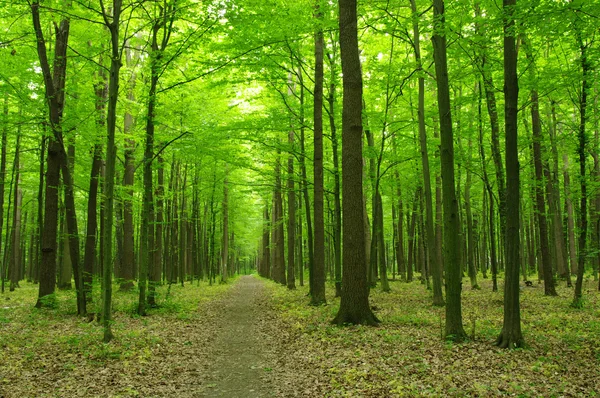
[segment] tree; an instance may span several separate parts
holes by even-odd
[[[318,28],[315,34],[315,65],[314,112],[314,200],[314,253],[313,276],[311,280],[312,286],[311,305],[320,305],[326,303],[325,292],[325,239],[323,185],[323,100],[323,90],[324,74],[323,70],[324,52],[324,41],[322,28]],[[319,24],[321,18],[320,1],[317,0],[315,8],[316,18]]]
[[[516,0],[504,0],[504,40],[505,112],[505,155],[507,183],[506,196],[506,202],[507,208],[512,210],[506,214],[506,232],[505,236],[506,248],[506,265],[504,295],[504,321],[502,331],[495,344],[503,348],[513,348],[522,347],[524,343],[521,329],[519,295],[520,237],[519,231],[520,215],[520,190],[518,148],[518,117],[518,87],[516,37],[514,16],[516,4]]]
[[[456,198],[454,168],[454,148],[447,65],[444,4],[444,0],[434,0],[433,4],[434,12],[434,33],[432,37],[436,76],[441,143],[440,152],[442,176],[444,231],[444,242],[446,278],[446,296],[447,300],[446,311],[445,337],[457,341],[465,340],[466,336],[462,322],[461,296],[462,284],[460,258],[458,202]]]
[[[339,0],[339,15],[340,45],[343,79],[342,147],[342,176],[343,246],[343,263],[342,290],[340,308],[332,323],[340,325],[347,324],[358,324],[375,325],[379,322],[369,306],[366,270],[366,259],[363,207],[362,156],[362,81],[358,42],[357,19],[357,0]]]
[[[425,231],[427,242],[428,258],[433,278],[433,304],[436,306],[443,306],[444,302],[442,291],[442,278],[441,263],[439,263],[436,253],[437,248],[434,230],[433,209],[433,198],[431,186],[431,176],[427,143],[425,120],[425,81],[424,74],[422,70],[422,64],[420,42],[420,35],[417,10],[415,0],[410,0],[413,23],[413,37],[415,57],[417,62],[417,67],[420,72],[418,79],[418,116],[419,142],[421,154],[424,194],[426,212],[425,219]]]
[[[116,112],[119,88],[119,75],[122,64],[122,55],[123,47],[119,42],[122,4],[122,0],[113,0],[111,10],[106,8],[103,0],[99,0],[105,24],[109,30],[111,46],[111,62],[109,76],[107,123],[106,169],[104,185],[105,207],[104,211],[105,223],[103,245],[102,249],[103,253],[102,304],[102,322],[104,330],[103,340],[106,344],[112,339],[111,320],[112,285],[112,277],[111,273],[114,201],[115,162],[116,158],[115,136],[116,122]]]

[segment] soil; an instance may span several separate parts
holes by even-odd
[[[250,276],[242,276],[226,297],[213,305],[219,308],[219,315],[215,326],[216,334],[211,355],[214,359],[209,370],[207,380],[204,385],[203,396],[208,397],[272,397],[277,396],[278,386],[274,386],[273,369],[277,367],[277,358],[276,347],[271,343],[278,338],[270,334],[268,328],[264,328],[270,319],[269,309],[265,302],[265,289],[262,281]]]

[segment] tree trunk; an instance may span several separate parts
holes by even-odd
[[[21,264],[21,249],[20,245],[21,239],[21,221],[22,191],[20,185],[21,172],[20,153],[21,129],[19,125],[18,129],[15,150],[15,154],[13,166],[14,180],[14,199],[12,231],[12,236],[13,238],[10,265],[10,291],[14,291],[19,285]]]
[[[94,85],[95,93],[96,125],[98,129],[96,143],[94,144],[90,178],[87,208],[87,220],[85,246],[84,255],[83,274],[84,288],[86,292],[86,301],[91,302],[92,298],[93,269],[96,258],[96,248],[97,226],[98,187],[101,167],[102,165],[102,146],[99,140],[100,132],[105,126],[105,104],[107,97],[107,86],[105,80],[104,70],[100,68],[97,76],[99,81]],[[99,63],[102,64],[102,58]]]
[[[518,110],[518,92],[517,53],[514,26],[514,9],[516,5],[516,0],[504,0],[504,72],[505,84],[504,88],[505,96],[505,156],[507,181],[506,198],[506,207],[512,210],[506,214],[505,250],[506,256],[506,263],[504,294],[504,317],[503,328],[496,341],[496,345],[503,348],[511,348],[522,347],[524,343],[521,328],[519,294],[520,237],[519,233],[520,213],[519,215],[520,188],[518,150],[518,136],[517,132],[518,122],[517,116]]]
[[[340,325],[347,324],[364,324],[373,325],[379,322],[369,307],[366,271],[366,263],[364,223],[363,211],[364,211],[362,174],[362,80],[358,44],[357,17],[357,0],[339,0],[339,14],[340,46],[342,63],[343,85],[342,141],[343,237],[343,261],[342,292],[339,310],[332,323]]]
[[[288,173],[287,182],[288,216],[287,233],[287,247],[288,251],[287,256],[287,285],[290,290],[295,289],[295,261],[296,229],[296,202],[294,166],[294,156],[291,152],[288,156],[287,175]],[[292,152],[294,151],[294,131],[291,127],[288,136],[288,143]]]
[[[313,277],[311,281],[313,285],[311,289],[311,305],[320,305],[326,303],[325,290],[325,237],[324,214],[324,193],[323,170],[323,124],[322,120],[323,102],[323,52],[324,42],[322,29],[320,27],[315,34],[315,76],[314,99],[314,182],[314,254]],[[320,2],[317,0],[316,4],[315,14],[319,24],[320,23],[322,10],[320,8]]]
[[[587,233],[587,193],[586,170],[586,153],[587,147],[586,124],[587,98],[590,87],[588,76],[591,69],[591,65],[587,57],[587,46],[583,43],[579,29],[576,29],[577,40],[580,51],[580,60],[582,71],[582,87],[579,106],[580,116],[578,136],[579,145],[578,150],[580,169],[580,193],[581,197],[580,202],[579,231],[580,233],[579,238],[577,276],[572,307],[579,308],[583,307],[582,294],[582,288],[587,247],[586,245]]]
[[[542,159],[543,157],[541,143],[541,124],[539,116],[538,99],[538,93],[534,88],[531,92],[531,111],[533,139],[534,161],[536,185],[536,202],[538,223],[540,238],[541,257],[545,291],[545,295],[556,296],[555,283],[552,268],[548,238],[548,233],[543,186],[543,178]]]
[[[124,153],[123,194],[122,196],[123,216],[123,255],[121,264],[119,277],[121,278],[120,291],[129,291],[134,287],[135,272],[134,235],[133,209],[134,179],[135,171],[134,158],[135,142],[132,131],[134,127],[134,119],[130,110],[126,108],[124,119],[124,127],[123,131],[125,136]],[[131,103],[136,103],[135,93],[136,79],[134,55],[130,47],[129,40],[125,51],[127,68],[132,70],[127,86],[127,100]],[[140,251],[143,257],[144,248],[142,247]]]
[[[228,166],[226,163],[225,168],[225,176],[223,184],[223,200],[222,205],[223,225],[222,248],[222,267],[221,282],[226,283],[227,281],[229,269],[233,264],[228,263],[230,247],[229,249],[229,193],[228,170]]]
[[[425,234],[427,245],[429,265],[431,270],[433,285],[433,305],[438,306],[444,306],[444,301],[442,291],[442,279],[441,264],[438,263],[436,243],[434,228],[433,209],[433,197],[431,185],[431,176],[427,144],[425,117],[425,83],[424,74],[421,70],[418,80],[418,114],[419,140],[421,156],[425,207]],[[422,69],[420,41],[419,18],[415,0],[410,0],[413,28],[413,40],[415,56],[418,70]]]
[[[8,95],[6,92],[4,96],[3,113],[3,117],[4,117],[2,130],[1,143],[0,172],[0,246],[1,248],[2,233],[1,233],[4,220],[4,189],[6,182],[6,170],[7,144],[8,122],[9,113],[8,100]],[[0,270],[1,292],[4,293],[5,269],[4,264],[0,265]],[[41,160],[42,165],[41,168],[41,172],[43,175],[43,154]],[[40,187],[44,185],[41,183]],[[42,148],[42,154],[44,149]],[[44,177],[40,177],[41,180]]]
[[[111,62],[109,80],[107,121],[107,147],[106,158],[105,187],[104,192],[106,205],[104,211],[105,222],[103,256],[102,317],[104,332],[103,340],[107,344],[112,338],[111,322],[112,284],[111,266],[112,254],[113,231],[114,197],[115,167],[116,155],[115,139],[116,119],[116,111],[119,88],[119,75],[121,66],[119,34],[122,0],[113,0],[112,15],[103,8],[102,12],[111,37]]]
[[[66,67],[66,54],[70,23],[68,19],[64,19],[56,25],[55,34],[55,57],[53,63],[53,71],[51,71],[47,55],[47,51],[40,19],[39,10],[40,6],[39,1],[32,1],[31,7],[34,29],[37,40],[37,51],[44,80],[45,94],[49,112],[49,121],[54,136],[48,147],[44,226],[42,240],[42,257],[40,267],[40,284],[36,307],[39,308],[45,305],[52,306],[54,301],[51,296],[54,292],[56,281],[57,225],[58,217],[58,189],[60,177],[61,158],[65,151],[62,145],[62,116],[64,105],[64,90]]]
[[[444,242],[446,278],[446,296],[447,300],[445,336],[456,341],[462,341],[466,336],[462,322],[461,297],[461,272],[459,260],[459,234],[460,230],[457,198],[455,190],[454,165],[454,149],[447,65],[445,28],[444,0],[433,0],[434,12],[434,34],[432,38],[433,45],[437,87],[438,106],[440,122],[441,146],[441,160],[444,219]]]
[[[273,254],[272,269],[272,277],[275,282],[285,285],[286,283],[285,273],[284,238],[283,201],[282,194],[281,171],[280,159],[281,155],[280,150],[278,150],[277,159],[275,169],[275,185],[274,198],[273,221],[273,237],[272,241],[273,247],[272,256]]]

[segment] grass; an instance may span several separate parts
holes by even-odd
[[[481,290],[472,290],[466,278],[463,284],[463,324],[470,341],[459,345],[442,339],[446,310],[432,306],[431,293],[419,282],[391,282],[392,293],[383,293],[377,289],[371,291],[370,302],[382,323],[377,327],[350,326],[338,327],[330,324],[339,306],[339,298],[335,298],[333,285],[327,285],[328,306],[308,307],[307,286],[291,291],[269,281],[268,285],[282,318],[297,334],[295,338],[302,353],[296,360],[305,361],[305,366],[321,373],[330,389],[322,391],[323,396],[339,397],[462,396],[519,396],[523,397],[596,396],[600,395],[600,294],[597,290],[597,282],[588,280],[584,285],[585,305],[583,309],[570,308],[573,291],[562,283],[558,286],[559,297],[544,297],[542,284],[521,290],[522,328],[527,348],[509,351],[496,348],[493,344],[501,329],[503,318],[503,296],[501,283],[498,292],[491,292],[491,281],[479,279]]]
[[[0,296],[0,397],[76,396],[84,386],[87,391],[86,396],[133,396],[133,391],[124,386],[121,394],[116,394],[102,383],[103,378],[111,380],[114,374],[120,374],[123,379],[118,381],[127,384],[130,377],[156,377],[151,371],[163,355],[172,355],[173,347],[183,347],[191,342],[182,340],[192,324],[198,324],[202,316],[202,306],[220,297],[231,288],[232,284],[216,284],[210,287],[206,282],[172,286],[167,297],[168,286],[160,286],[157,290],[158,308],[148,310],[148,317],[140,317],[135,312],[137,306],[138,292],[135,288],[128,292],[119,291],[117,284],[113,286],[113,329],[114,339],[109,345],[102,342],[103,330],[97,321],[89,322],[76,316],[76,304],[74,291],[57,291],[54,298],[54,308],[34,309],[38,286],[30,283],[22,282],[20,289]],[[99,313],[100,295],[98,286],[94,286],[93,302],[88,308],[89,312]]]

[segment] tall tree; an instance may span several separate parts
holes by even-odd
[[[579,18],[581,18],[578,11],[576,16],[577,19],[575,28],[576,38],[580,53],[580,57],[579,61],[581,66],[582,76],[581,91],[579,99],[578,153],[578,157],[580,168],[580,190],[579,239],[577,272],[577,276],[572,306],[576,308],[581,308],[583,304],[582,299],[582,288],[584,271],[586,258],[587,223],[587,192],[586,171],[587,141],[586,126],[587,116],[588,96],[591,86],[589,81],[591,68],[591,64],[588,58],[588,44],[584,42],[579,25]]]
[[[64,107],[64,94],[67,60],[66,53],[68,45],[70,22],[67,17],[63,18],[59,24],[55,25],[55,41],[53,67],[50,67],[44,35],[40,19],[40,6],[39,1],[32,1],[31,8],[34,28],[37,42],[36,46],[44,83],[45,95],[49,112],[49,122],[52,132],[51,141],[48,148],[45,201],[45,212],[44,227],[42,239],[42,260],[40,268],[40,285],[36,307],[43,306],[46,297],[53,294],[56,282],[56,266],[58,207],[58,190],[61,169],[65,188],[65,203],[67,207],[67,221],[71,243],[71,259],[76,272],[77,305],[79,314],[85,314],[85,300],[78,273],[78,254],[79,248],[73,192],[73,186],[66,159],[66,154],[63,142],[62,120]]]
[[[339,17],[340,45],[343,79],[342,144],[342,165],[343,259],[342,292],[339,310],[332,323],[340,325],[347,324],[361,324],[374,325],[379,322],[369,306],[366,270],[366,259],[363,194],[362,149],[363,126],[362,121],[362,80],[358,41],[357,16],[357,0],[339,0]]]
[[[520,188],[518,150],[518,86],[516,37],[514,14],[515,14],[516,0],[503,0],[504,14],[504,42],[505,116],[505,153],[507,184],[506,206],[512,210],[507,213],[505,238],[506,246],[506,265],[504,295],[504,318],[503,329],[496,341],[497,346],[504,348],[513,348],[520,347],[524,344],[521,329],[519,295],[520,238],[519,229],[520,217],[519,194]]]
[[[320,26],[315,33],[315,76],[314,99],[314,182],[314,259],[311,295],[311,305],[320,305],[326,303],[325,292],[325,236],[324,213],[324,190],[323,167],[323,90],[324,74],[323,69],[324,53],[324,41],[322,28]],[[315,8],[315,16],[319,24],[322,17],[322,11],[320,8],[321,1],[317,0]]]
[[[413,39],[415,56],[419,72],[418,83],[418,119],[419,141],[421,155],[425,208],[426,212],[425,219],[425,233],[426,237],[429,263],[432,275],[433,285],[433,304],[436,306],[443,306],[444,302],[442,291],[442,278],[441,265],[437,260],[436,249],[436,242],[434,229],[433,210],[433,198],[431,184],[431,176],[427,143],[425,119],[425,77],[422,68],[422,64],[420,42],[419,18],[415,0],[410,0],[413,24]]]
[[[433,0],[434,14],[434,33],[432,37],[436,75],[441,144],[440,152],[442,176],[444,234],[444,243],[446,279],[446,314],[445,337],[457,341],[463,340],[467,337],[463,327],[461,305],[462,275],[460,262],[459,217],[458,204],[455,191],[454,160],[454,149],[451,110],[449,90],[446,45],[444,0]]]
[[[115,144],[116,112],[119,88],[119,76],[122,63],[122,55],[123,47],[120,43],[120,32],[122,0],[113,0],[110,9],[106,8],[103,0],[100,1],[104,22],[110,32],[111,54],[111,62],[109,76],[108,103],[107,116],[107,132],[106,167],[104,185],[105,207],[104,211],[105,225],[102,252],[103,250],[102,307],[102,322],[104,330],[103,337],[104,342],[109,343],[113,336],[111,326],[112,280],[111,270],[113,235],[114,193],[116,150]]]

